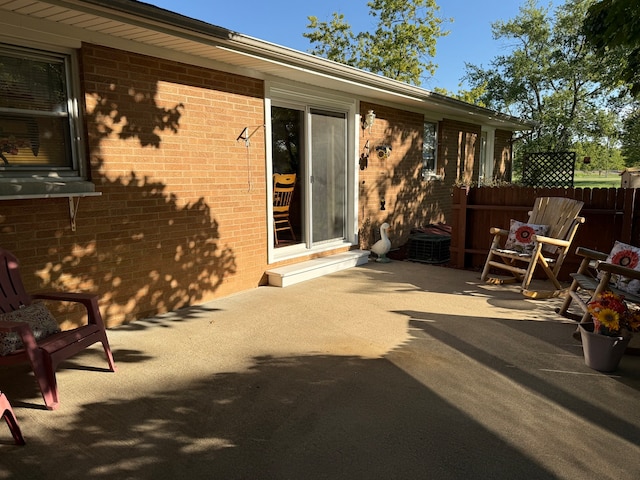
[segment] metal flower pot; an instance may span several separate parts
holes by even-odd
[[[579,324],[581,335],[585,364],[592,369],[603,372],[611,372],[616,370],[630,340],[631,336],[615,336],[615,337],[594,333],[594,323]]]

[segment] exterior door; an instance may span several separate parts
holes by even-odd
[[[311,109],[310,114],[311,121],[310,130],[310,175],[308,179],[310,193],[310,240],[313,245],[335,240],[341,240],[345,238],[346,223],[347,153],[347,123],[345,114]]]
[[[292,205],[290,209],[290,219],[292,231],[278,232],[278,242],[274,242],[274,247],[281,251],[291,247],[297,251],[301,248],[310,249],[332,242],[345,241],[347,227],[347,144],[347,115],[343,112],[307,108],[272,106],[271,114],[272,173],[295,173],[297,177]]]

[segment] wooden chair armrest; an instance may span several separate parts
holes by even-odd
[[[553,245],[559,247],[568,247],[571,243],[565,240],[539,235],[534,235],[534,241],[540,243]]]
[[[491,227],[490,229],[490,233],[494,235],[497,235],[508,236],[509,232],[510,231],[501,228],[495,227]]]
[[[596,264],[596,270],[606,272],[613,274],[617,274],[622,276],[640,280],[640,271],[632,269],[618,265],[605,262],[599,260]]]
[[[575,252],[577,255],[585,257],[589,259],[603,261],[608,257],[608,254],[583,247],[578,247]]]
[[[577,272],[575,272],[579,275],[585,275],[591,277],[595,277],[597,273],[595,270],[596,264],[598,261],[606,259],[608,255],[594,250],[583,247],[578,247],[576,250],[576,254],[582,258],[580,265]]]

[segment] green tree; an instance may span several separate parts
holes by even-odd
[[[621,137],[622,151],[626,166],[640,166],[640,106],[636,106],[635,110],[630,115],[625,118],[623,130]]]
[[[613,60],[617,67],[611,70],[609,79],[612,84],[619,82],[626,84],[634,96],[640,97],[640,11],[637,0],[600,0],[589,7],[586,17],[583,23],[583,32],[587,40],[599,56]]]
[[[624,161],[620,149],[621,142],[620,141],[622,127],[622,123],[619,116],[610,109],[600,109],[595,114],[590,124],[585,123],[581,127],[581,131],[576,137],[576,142],[572,147],[577,153],[579,163],[585,156],[591,158],[591,163],[584,166],[586,170],[598,170],[602,171],[624,169]]]
[[[480,85],[470,90],[466,90],[462,89],[455,93],[451,92],[446,89],[439,87],[434,87],[433,92],[452,98],[460,100],[470,104],[474,104],[481,107],[486,107],[483,100],[483,97],[486,92],[486,85]]]
[[[602,73],[608,66],[592,51],[585,46],[585,40],[581,32],[587,9],[595,0],[569,0],[551,15],[548,7],[539,7],[536,0],[527,0],[514,19],[507,21],[498,21],[491,25],[494,39],[507,41],[514,47],[509,53],[495,57],[487,69],[470,64],[466,65],[466,79],[473,89],[484,86],[486,92],[480,98],[489,108],[510,113],[533,121],[536,126],[525,138],[521,151],[567,150],[577,140],[585,137],[604,116],[600,114],[613,93],[613,88],[600,83]]]
[[[621,170],[625,168],[625,163],[619,148],[609,146],[605,144],[594,142],[588,142],[586,143],[578,142],[572,147],[576,152],[577,161],[576,168],[585,171],[590,171],[605,172],[613,170]],[[590,163],[584,164],[584,157],[590,158]]]
[[[369,14],[378,21],[375,31],[366,31],[354,34],[343,14],[333,13],[331,21],[322,23],[316,16],[309,16],[308,32],[303,34],[314,47],[310,49],[310,53],[404,82],[419,85],[425,73],[434,74],[437,66],[432,60],[436,54],[436,42],[439,37],[446,36],[449,32],[441,30],[444,20],[435,15],[440,9],[434,0],[372,0],[367,3]]]

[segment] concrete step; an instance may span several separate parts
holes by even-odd
[[[286,287],[297,283],[356,266],[359,266],[367,263],[370,252],[363,250],[351,250],[351,251],[329,256],[310,260],[295,264],[267,270],[269,285],[280,287]]]

